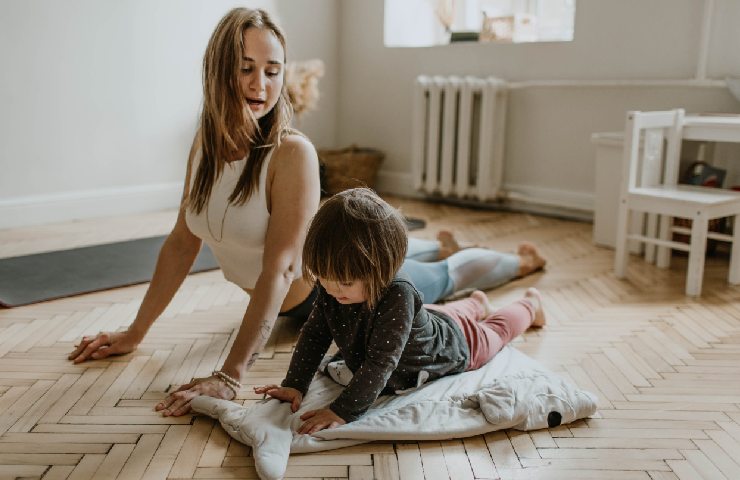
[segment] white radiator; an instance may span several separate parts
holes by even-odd
[[[504,133],[506,110],[506,85],[504,81],[494,78],[419,76],[415,83],[414,118],[412,139],[413,173],[415,188],[426,193],[463,198],[472,198],[482,201],[493,200],[500,196],[503,179]]]

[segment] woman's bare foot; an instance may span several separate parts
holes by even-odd
[[[483,291],[479,290],[475,290],[470,294],[469,298],[470,298],[478,302],[483,308],[484,313],[482,318],[479,319],[479,321],[489,316],[493,312],[493,308],[489,301],[488,297]]]
[[[542,269],[546,264],[546,260],[543,258],[535,245],[529,242],[521,242],[518,247],[517,253],[520,258],[519,276],[522,277]]]
[[[437,240],[440,245],[438,256],[438,260],[442,260],[464,249],[479,247],[477,244],[467,245],[461,245],[455,237],[453,233],[447,230],[440,230],[437,235]]]
[[[442,260],[457,252],[461,250],[461,246],[455,238],[452,232],[445,230],[440,230],[437,235],[437,239],[440,244],[438,259]]]
[[[546,324],[546,320],[544,312],[542,305],[542,300],[540,292],[535,288],[528,288],[525,293],[524,298],[530,302],[535,311],[534,318],[530,327],[542,327]]]

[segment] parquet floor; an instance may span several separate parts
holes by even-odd
[[[611,272],[612,251],[592,245],[590,224],[519,214],[483,211],[397,200],[407,215],[426,218],[429,226],[417,235],[432,238],[438,228],[452,229],[465,241],[512,251],[520,240],[536,241],[549,260],[547,270],[488,293],[497,304],[519,297],[528,286],[536,286],[543,292],[550,325],[541,331],[529,332],[515,342],[517,347],[598,396],[600,409],[593,418],[553,429],[526,433],[511,431],[446,442],[376,443],[317,454],[291,456],[287,478],[424,479],[740,479],[740,288],[725,285],[726,260],[711,259],[701,300],[683,297],[683,260],[678,258],[670,271],[661,271],[634,258],[630,264],[630,282],[616,280]],[[201,417],[161,418],[151,410],[172,386],[209,373],[222,362],[248,299],[242,291],[224,281],[218,271],[191,276],[135,354],[74,366],[64,359],[80,335],[119,328],[131,322],[146,286],[116,289],[9,310],[0,310],[0,478],[89,479],[256,478],[249,449],[231,440],[214,421]],[[174,220],[174,211],[155,214],[0,231],[0,257],[10,256],[166,233]],[[298,326],[280,323],[238,397],[241,402],[255,401],[250,386],[282,379]]]

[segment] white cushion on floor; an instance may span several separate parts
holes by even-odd
[[[289,454],[327,450],[377,440],[433,440],[466,437],[506,428],[529,430],[548,427],[548,418],[552,427],[592,415],[596,409],[596,397],[546,370],[542,365],[514,348],[505,347],[493,360],[479,370],[441,378],[402,395],[380,397],[362,418],[340,427],[321,431],[312,436],[293,434],[302,423],[299,417],[305,411],[326,407],[345,388],[319,373],[312,383],[299,411],[291,414],[289,404],[270,399],[245,407],[236,403],[207,397],[198,397],[191,402],[194,410],[220,420],[223,427],[233,438],[252,447],[258,474],[265,479],[282,478]]]

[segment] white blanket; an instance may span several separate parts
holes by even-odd
[[[433,440],[466,437],[506,428],[529,430],[552,427],[592,415],[596,409],[596,398],[591,393],[581,390],[558,376],[549,372],[539,363],[512,347],[506,347],[482,369],[442,378],[401,395],[380,397],[363,417],[346,425],[318,432],[312,436],[293,433],[303,424],[299,417],[304,411],[326,407],[344,388],[325,375],[317,373],[298,412],[292,414],[289,404],[270,399],[245,407],[236,403],[207,397],[198,397],[191,402],[194,410],[218,419],[230,436],[252,447],[257,473],[264,479],[282,479],[290,453],[304,453],[338,448],[376,440]]]

